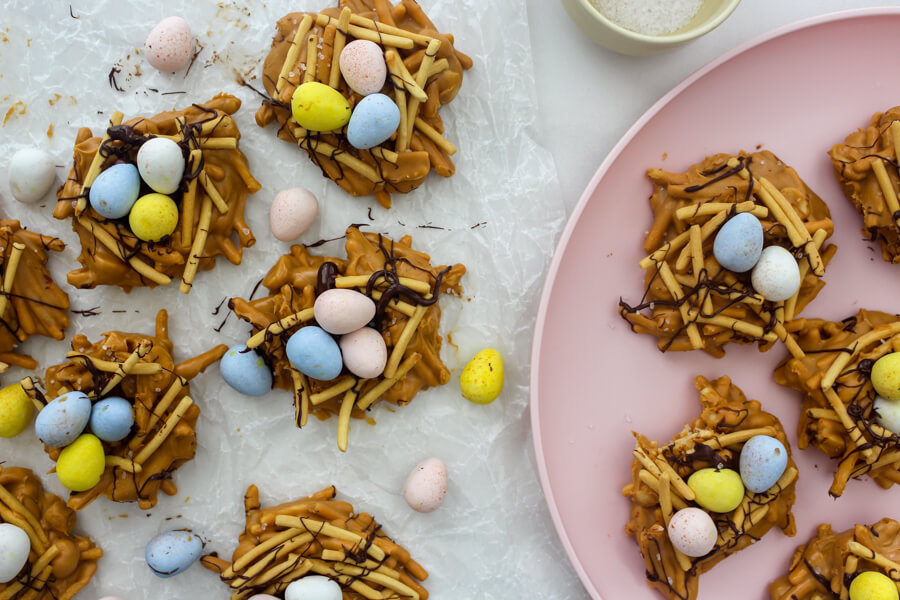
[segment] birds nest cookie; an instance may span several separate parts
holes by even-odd
[[[123,115],[116,110],[102,136],[94,136],[89,128],[80,128],[76,138],[73,167],[64,186],[59,191],[54,217],[71,220],[82,244],[78,260],[82,267],[68,274],[68,282],[76,288],[92,288],[99,285],[116,285],[128,290],[136,286],[168,286],[173,278],[180,278],[180,291],[189,293],[198,270],[212,269],[219,254],[235,265],[242,261],[242,249],[254,245],[255,239],[244,219],[245,197],[261,188],[251,174],[245,157],[238,147],[240,132],[231,116],[240,108],[240,99],[222,93],[203,104],[194,104],[182,110],[165,112],[149,118],[137,117],[123,123]]]
[[[722,560],[760,539],[775,525],[792,537],[796,530],[791,508],[795,499],[795,485],[798,471],[791,457],[788,441],[778,418],[762,409],[758,401],[750,400],[726,376],[710,382],[704,377],[695,378],[702,410],[698,418],[689,424],[668,444],[662,445],[637,433],[631,469],[632,482],[625,486],[623,494],[633,502],[625,532],[636,540],[644,560],[649,585],[671,600],[689,600],[697,597],[698,578]]]
[[[48,251],[61,252],[66,246],[61,240],[32,232],[22,228],[18,220],[0,219],[0,258],[2,266],[2,276],[0,280],[0,318],[0,372],[4,372],[11,364],[33,370],[38,363],[30,356],[16,352],[17,347],[31,336],[40,335],[59,340],[63,339],[69,323],[68,311],[69,305],[68,295],[56,285],[47,269]]]
[[[886,113],[874,113],[868,126],[848,135],[843,143],[835,144],[829,152],[836,176],[846,195],[863,219],[863,233],[871,240],[880,244],[884,260],[893,263],[900,263],[900,203],[897,192],[900,181],[900,106],[889,109]]]
[[[659,350],[702,350],[716,357],[724,356],[727,343],[757,343],[761,351],[769,349],[780,338],[794,355],[799,348],[784,327],[815,297],[824,285],[823,274],[837,247],[825,243],[834,231],[827,205],[803,183],[798,174],[769,151],[714,155],[678,174],[652,169],[647,173],[655,189],[649,200],[654,219],[643,244],[648,256],[639,262],[645,273],[645,294],[635,306],[620,299],[620,313],[636,332],[657,337]]]
[[[898,598],[897,576],[900,571],[900,524],[888,517],[870,526],[857,524],[851,529],[841,532],[833,532],[829,524],[819,525],[815,536],[806,543],[798,547],[791,558],[788,574],[781,576],[770,584],[769,593],[772,600],[815,600],[829,598],[844,600],[875,600]]]
[[[200,409],[190,396],[188,381],[220,358],[227,348],[220,346],[176,365],[173,356],[174,345],[168,336],[168,314],[163,310],[157,315],[155,336],[114,331],[103,334],[102,340],[92,343],[83,335],[75,335],[66,362],[48,368],[45,376],[46,394],[39,391],[31,377],[23,380],[22,385],[40,410],[35,424],[36,432],[51,459],[56,463],[56,473],[62,484],[72,491],[67,504],[79,511],[103,494],[116,502],[137,502],[143,510],[156,506],[158,490],[171,496],[178,492],[172,474],[195,455],[197,440],[195,431]]]
[[[445,293],[460,294],[464,265],[433,266],[428,255],[413,249],[410,235],[396,241],[351,227],[346,232],[346,259],[313,255],[303,246],[295,245],[270,270],[261,282],[271,295],[256,300],[232,299],[229,304],[236,315],[252,324],[254,333],[245,344],[229,349],[219,366],[228,384],[247,395],[263,395],[273,386],[293,392],[297,427],[305,425],[310,411],[323,416],[338,414],[338,447],[347,450],[350,417],[365,418],[365,411],[380,399],[401,407],[409,403],[419,391],[449,382],[449,371],[440,359],[440,294]]]
[[[456,171],[451,158],[457,149],[444,135],[444,124],[438,109],[452,101],[461,86],[464,70],[472,67],[472,59],[455,49],[452,35],[440,33],[414,0],[402,0],[393,6],[389,0],[340,0],[339,5],[317,14],[291,13],[279,20],[272,47],[263,66],[263,81],[267,95],[255,118],[262,128],[275,120],[281,125],[277,136],[303,148],[325,175],[354,196],[374,195],[383,206],[390,207],[392,193],[406,193],[418,187],[432,169],[446,178]]]
[[[41,481],[28,469],[16,467],[0,467],[0,547],[4,548],[0,560],[0,597],[10,600],[69,600],[88,584],[97,569],[97,562],[104,554],[90,538],[75,535],[76,513],[65,505],[64,501],[54,494],[44,491]]]
[[[312,597],[378,600],[387,598],[427,600],[428,593],[421,584],[429,574],[411,557],[409,552],[387,536],[378,522],[368,513],[356,513],[350,503],[334,499],[337,492],[332,486],[305,498],[268,508],[261,508],[257,486],[251,486],[245,496],[246,527],[230,562],[212,554],[202,557],[202,564],[219,575],[231,590],[231,600],[238,600],[258,594],[267,594],[290,598]]]
[[[861,310],[857,315],[835,322],[819,319],[800,319],[788,326],[807,356],[791,357],[782,361],[775,370],[775,382],[803,393],[802,409],[798,426],[798,445],[802,450],[812,445],[829,457],[838,461],[830,494],[837,497],[842,494],[849,480],[866,474],[881,487],[887,488],[900,481],[900,352],[900,317],[876,311]]]

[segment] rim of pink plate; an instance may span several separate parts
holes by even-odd
[[[728,51],[709,62],[674,87],[649,108],[631,127],[614,146],[600,165],[582,194],[568,221],[555,250],[542,291],[532,346],[530,389],[530,411],[534,447],[539,476],[546,503],[556,530],[571,563],[590,596],[597,600],[604,600],[593,584],[575,552],[561,519],[549,481],[538,418],[539,356],[549,299],[559,268],[560,263],[569,241],[583,211],[599,182],[622,151],[645,125],[652,118],[675,97],[702,77],[739,55],[770,40],[804,29],[835,21],[869,17],[875,15],[900,14],[900,7],[871,7],[840,11],[803,19],[760,35]]]

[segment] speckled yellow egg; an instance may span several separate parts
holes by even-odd
[[[494,401],[501,393],[504,381],[504,368],[502,356],[497,350],[488,348],[478,352],[468,363],[460,375],[460,387],[462,395],[471,402],[478,404],[488,404]]]
[[[27,427],[33,415],[33,404],[20,384],[16,383],[5,387],[0,392],[0,437],[7,438],[15,437]]]
[[[895,401],[900,401],[900,352],[895,352],[881,357],[875,362],[871,372],[871,381],[877,393],[885,399]]]
[[[351,108],[346,98],[338,91],[322,83],[312,81],[304,83],[297,87],[292,96],[291,103],[292,115],[299,125],[311,131],[329,131],[342,128],[349,122],[351,115]]]
[[[92,488],[98,484],[105,469],[105,456],[102,443],[97,437],[91,434],[82,434],[71,444],[62,450],[57,461],[56,470],[59,481],[68,489],[75,492],[82,492]]]
[[[898,600],[898,590],[896,584],[888,577],[880,572],[870,571],[866,571],[861,573],[854,578],[850,585],[849,592],[850,600]]]
[[[728,513],[735,509],[741,502],[744,496],[744,487],[740,475],[732,469],[724,469],[706,468],[694,472],[688,479],[688,485],[695,493],[695,502],[708,511],[716,513]]]
[[[142,241],[151,242],[156,242],[173,233],[178,225],[178,209],[174,201],[167,195],[156,193],[150,193],[139,198],[132,207],[129,216],[129,224],[133,233]]]

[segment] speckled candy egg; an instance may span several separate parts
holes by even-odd
[[[723,267],[734,272],[741,273],[751,270],[759,259],[763,248],[764,239],[762,225],[757,217],[749,213],[740,213],[728,220],[720,229],[715,238],[713,250],[717,262]]]
[[[896,401],[888,400],[881,396],[876,396],[874,403],[874,408],[877,413],[877,421],[883,427],[894,433],[900,432],[900,401]]]
[[[183,572],[199,559],[203,549],[203,542],[199,536],[190,531],[178,530],[161,533],[149,541],[145,549],[145,558],[148,566],[155,575],[162,578],[168,578]]]
[[[285,348],[285,352],[291,365],[306,375],[315,379],[326,381],[333,379],[341,373],[343,366],[341,351],[334,339],[322,328],[314,326],[307,326],[300,329],[289,338]]]
[[[184,172],[185,164],[184,155],[180,146],[169,138],[155,137],[142,144],[138,152],[136,162],[141,177],[151,189],[161,194],[172,194],[179,188]]]
[[[419,512],[429,513],[439,508],[445,497],[448,486],[448,475],[447,468],[444,462],[437,458],[429,458],[416,466],[409,475],[406,481],[403,492],[405,500],[410,507]]]
[[[359,149],[368,149],[378,145],[390,138],[399,126],[401,117],[399,109],[394,101],[387,96],[379,93],[366,96],[355,106],[347,128],[347,138],[351,145]]]
[[[89,421],[91,413],[91,402],[87,395],[79,391],[72,391],[61,395],[48,403],[38,414],[35,423],[35,431],[40,441],[50,447],[61,448],[73,443],[83,432]]]
[[[20,202],[27,203],[33,203],[42,199],[51,188],[55,179],[55,168],[53,158],[45,151],[33,148],[25,148],[17,152],[9,162],[8,176],[10,188],[14,198]]]
[[[695,494],[695,502],[708,511],[719,513],[728,513],[735,509],[742,502],[744,495],[744,486],[739,474],[731,469],[704,468],[694,472],[688,479],[688,485]]]
[[[133,164],[121,163],[110,167],[99,174],[90,188],[89,198],[92,208],[99,214],[108,219],[118,219],[127,215],[138,198],[140,190],[140,176],[138,170]]]
[[[312,131],[330,131],[340,129],[349,122],[351,114],[351,109],[348,101],[341,93],[325,84],[313,81],[302,84],[296,88],[292,96],[291,103],[292,114],[295,120],[300,126]]]
[[[380,46],[372,41],[364,40],[355,40],[344,47],[340,55],[339,62],[340,71],[350,88],[360,95],[365,96],[379,92],[384,86],[387,74],[387,70],[384,55]]]
[[[270,208],[270,228],[274,237],[282,242],[290,242],[295,240],[308,230],[314,221],[318,213],[318,202],[314,194],[304,188],[290,188],[279,192],[275,197]]]
[[[330,333],[337,335],[343,335],[357,330],[369,323],[375,315],[376,307],[372,299],[356,290],[335,288],[324,292],[316,298],[314,306],[315,319],[320,327]]]
[[[247,349],[246,345],[238,345],[229,349],[223,356],[219,364],[220,371],[227,384],[239,392],[248,396],[262,396],[271,390],[273,381],[271,372],[262,357],[253,350]]]
[[[364,327],[341,337],[339,344],[344,364],[351,373],[363,379],[370,379],[381,375],[385,368],[388,356],[386,344],[380,332],[370,327]]]
[[[89,490],[98,484],[105,469],[105,456],[102,443],[97,437],[91,434],[83,434],[61,451],[56,464],[56,473],[60,483],[73,492],[80,492]]]
[[[177,226],[179,217],[177,205],[170,197],[159,193],[151,193],[141,197],[135,202],[129,215],[129,225],[132,231],[140,240],[148,242],[157,242],[170,235],[174,232]]]
[[[502,391],[504,380],[504,365],[502,356],[497,350],[489,348],[478,352],[467,364],[460,375],[460,389],[463,396],[468,400],[477,404],[488,404],[494,401]]]
[[[92,433],[102,440],[111,443],[120,441],[128,436],[134,423],[134,419],[131,403],[122,397],[110,396],[94,404],[91,412],[90,427]]]
[[[782,442],[773,437],[765,435],[758,435],[747,441],[741,450],[739,465],[741,479],[746,489],[754,493],[763,493],[770,489],[782,475],[787,467],[788,453]]]
[[[885,399],[893,401],[900,401],[900,352],[894,352],[883,356],[876,361],[873,366],[871,372],[871,381],[877,393]]]
[[[184,67],[190,60],[193,39],[191,29],[188,23],[181,17],[173,16],[162,20],[151,30],[146,39],[144,49],[148,62],[155,68],[164,72],[173,73]]]
[[[786,300],[792,297],[799,289],[801,282],[799,267],[795,258],[790,252],[779,246],[767,246],[762,251],[759,260],[753,268],[751,278],[753,288],[767,300],[775,302]]]
[[[680,510],[674,514],[670,520],[667,530],[670,541],[675,548],[687,556],[696,558],[703,556],[710,552],[715,545],[718,532],[715,524],[710,515],[701,509],[694,507],[689,507]]]
[[[19,382],[0,389],[0,438],[11,438],[20,434],[30,422],[33,415],[34,406]]]
[[[25,531],[16,525],[5,523],[0,523],[0,584],[12,581],[25,565],[28,559],[31,546],[29,537]]]
[[[855,576],[849,587],[849,592],[850,600],[898,600],[898,590],[896,584],[892,579],[880,572],[874,571],[865,571]]]
[[[340,585],[327,577],[316,575],[309,575],[292,582],[288,585],[284,592],[284,600],[341,600],[343,597]]]

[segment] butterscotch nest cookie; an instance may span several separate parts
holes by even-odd
[[[671,600],[689,600],[697,597],[698,577],[722,560],[760,539],[774,526],[780,527],[787,536],[795,535],[796,528],[791,508],[795,499],[795,484],[798,472],[790,454],[788,440],[777,417],[762,410],[759,401],[748,400],[726,375],[711,382],[702,376],[695,379],[702,410],[698,418],[688,425],[667,445],[661,445],[637,433],[632,466],[632,482],[625,486],[622,493],[632,501],[632,507],[626,532],[635,538],[644,559],[649,585]],[[740,505],[729,514],[710,513],[718,531],[718,538],[711,552],[699,558],[690,558],[675,550],[668,536],[667,527],[674,512],[695,505],[694,492],[685,482],[694,471],[709,467],[737,470],[743,445],[757,434],[777,438],[789,451],[787,466],[777,483],[766,492],[757,494],[747,491]]]
[[[38,364],[31,356],[15,352],[16,348],[30,336],[39,335],[59,340],[63,339],[69,323],[68,311],[69,305],[68,295],[56,285],[47,269],[48,251],[61,252],[66,246],[61,240],[42,235],[23,229],[18,220],[0,219],[0,257],[2,268],[2,277],[0,281],[0,361],[0,372],[4,372],[11,364],[33,370]]]
[[[900,263],[900,203],[897,192],[900,181],[900,105],[882,113],[874,113],[868,127],[849,134],[843,144],[835,144],[829,152],[837,179],[841,184],[846,195],[863,218],[863,233],[880,244],[884,260],[893,263]]]
[[[54,494],[44,491],[41,481],[29,469],[0,466],[0,521],[17,526],[27,532],[31,545],[29,558],[19,575],[8,583],[0,583],[0,597],[9,600],[70,600],[87,585],[97,569],[97,562],[104,553],[91,539],[73,534],[76,523],[76,513],[65,505],[64,501]]]
[[[850,582],[861,572],[870,571],[881,572],[896,581],[900,568],[900,524],[890,518],[885,518],[871,526],[857,525],[847,531],[834,533],[829,524],[818,525],[816,536],[796,549],[791,560],[788,574],[780,577],[770,584],[769,593],[772,600],[824,600],[828,598],[848,599]]]
[[[354,196],[374,195],[383,206],[391,207],[390,193],[406,193],[418,187],[433,168],[440,176],[449,177],[456,171],[451,158],[457,148],[443,136],[444,124],[437,111],[453,99],[461,86],[464,70],[472,67],[472,59],[453,48],[453,35],[440,33],[414,0],[402,0],[393,6],[389,0],[340,0],[339,5],[316,14],[290,13],[277,22],[277,31],[263,69],[264,87],[269,96],[255,115],[261,128],[276,120],[280,125],[278,136],[303,148],[326,176]],[[348,143],[345,129],[329,132],[307,131],[293,119],[290,103],[295,89],[303,83],[313,81],[329,85],[343,94],[353,108],[363,97],[348,87],[336,62],[345,45],[354,40],[369,40],[384,48],[388,76],[382,92],[395,100],[401,116],[400,125],[392,138],[368,150],[359,150]],[[307,57],[313,55],[318,58],[310,63]]]
[[[118,443],[103,442],[106,468],[98,484],[89,490],[70,494],[67,505],[79,511],[102,495],[116,502],[137,502],[143,510],[156,506],[158,490],[170,495],[178,493],[172,475],[180,466],[194,457],[197,443],[195,431],[200,409],[191,398],[188,382],[223,355],[227,348],[221,345],[176,365],[173,356],[174,345],[169,337],[167,311],[161,310],[156,317],[156,332],[153,336],[135,333],[109,332],[93,344],[83,335],[74,336],[71,351],[66,354],[67,362],[49,367],[45,375],[46,395],[40,392],[31,378],[23,380],[22,385],[40,409],[51,399],[70,391],[80,391],[88,395],[93,403],[110,396],[121,396],[133,404],[134,425],[130,434]],[[45,446],[47,453],[55,463],[62,449]]]
[[[799,349],[784,327],[821,291],[826,266],[837,248],[824,242],[834,231],[828,207],[800,178],[798,174],[769,151],[751,153],[717,154],[691,167],[684,173],[671,173],[653,168],[647,173],[655,188],[650,200],[654,219],[643,244],[649,254],[639,264],[646,271],[644,295],[636,306],[620,300],[619,313],[630,323],[634,332],[657,336],[659,349],[680,351],[701,349],[714,356],[723,356],[728,342],[757,343],[761,351],[767,350],[780,338],[794,355]],[[750,272],[736,273],[721,267],[712,254],[716,234],[729,218],[744,212],[755,215],[762,223],[765,246],[777,245],[788,249],[799,262],[801,286],[791,299],[781,302],[768,301],[752,287]]]
[[[203,557],[202,564],[219,575],[232,590],[231,600],[241,600],[256,594],[282,594],[289,584],[310,573],[325,576],[340,584],[345,600],[373,600],[390,599],[427,600],[428,593],[419,582],[428,578],[428,573],[410,556],[409,552],[389,538],[372,516],[366,513],[355,513],[351,503],[334,500],[337,492],[333,486],[302,499],[264,509],[260,507],[259,492],[256,486],[250,486],[245,496],[246,528],[229,562],[213,554]]]
[[[882,356],[900,350],[900,318],[883,312],[862,310],[858,314],[842,321],[834,322],[818,319],[801,319],[789,324],[789,329],[807,355],[801,358],[787,358],[775,370],[775,382],[803,393],[803,403],[798,426],[798,445],[802,450],[812,445],[839,462],[829,494],[840,497],[850,479],[867,474],[881,487],[887,488],[900,481],[900,435],[879,426],[874,409],[876,393],[870,379],[872,365]]]
[[[261,353],[273,372],[275,387],[293,391],[297,427],[305,426],[310,411],[324,417],[338,414],[338,446],[346,451],[350,417],[364,418],[367,409],[380,399],[401,407],[410,403],[418,391],[449,382],[449,371],[440,359],[441,337],[439,333],[441,310],[438,302],[441,293],[461,294],[460,280],[466,270],[463,265],[433,266],[428,255],[412,248],[412,238],[408,235],[395,242],[379,234],[361,232],[355,226],[346,230],[346,259],[311,255],[304,246],[294,245],[289,253],[281,257],[263,279],[262,285],[269,290],[270,296],[250,301],[232,297],[229,305],[239,317],[251,323],[254,333],[245,346]],[[302,327],[316,324],[313,306],[318,295],[332,288],[356,289],[369,297],[377,304],[374,323],[385,341],[389,357],[383,374],[371,379],[361,379],[346,370],[334,380],[322,381],[308,377],[291,366],[285,352],[287,340]]]
[[[237,146],[240,134],[232,116],[240,107],[240,100],[227,94],[220,94],[203,104],[194,104],[182,110],[165,112],[150,118],[136,117],[122,124],[122,113],[115,111],[102,137],[93,135],[89,128],[81,128],[76,137],[73,168],[64,186],[60,189],[54,216],[59,219],[72,219],[74,230],[81,240],[80,269],[68,273],[68,282],[78,288],[92,288],[99,285],[116,285],[128,290],[136,286],[168,285],[173,278],[181,278],[180,291],[188,293],[198,270],[213,269],[217,256],[222,255],[233,264],[240,264],[243,250],[256,242],[244,218],[246,196],[259,190],[261,186],[250,173],[246,158]],[[130,229],[128,218],[106,219],[94,210],[88,202],[90,188],[99,173],[115,164],[136,162],[137,153],[142,144],[155,137],[169,138],[178,143],[185,158],[185,168],[179,188],[171,195],[178,208],[178,225],[173,233],[157,242],[142,242]],[[141,195],[153,190],[141,183]]]

